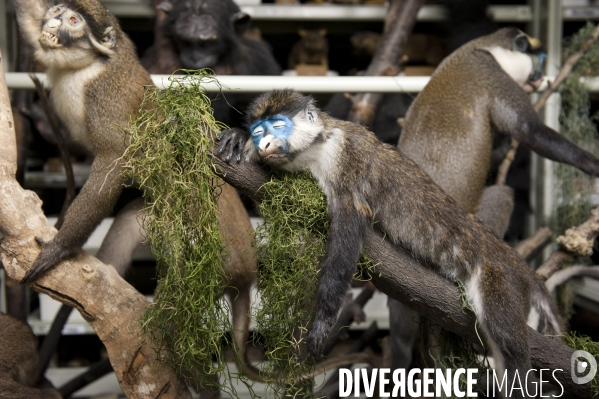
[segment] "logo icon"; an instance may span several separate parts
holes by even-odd
[[[571,376],[574,383],[579,384],[585,384],[592,380],[595,376],[597,372],[597,362],[593,355],[585,351],[577,350],[572,354],[571,361]]]

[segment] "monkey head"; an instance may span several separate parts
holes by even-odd
[[[228,53],[235,40],[235,37],[243,34],[249,24],[250,18],[248,14],[241,12],[240,8],[231,0],[166,0],[158,5],[159,9],[167,13],[168,17],[165,23],[166,34],[171,38],[179,53],[180,61],[183,67],[192,69],[213,68],[217,65],[223,55]]]
[[[249,105],[247,113],[250,137],[245,146],[246,159],[260,160],[269,165],[289,171],[303,170],[301,159],[297,159],[297,154],[309,154],[306,149],[318,140],[324,129],[323,120],[311,97],[302,95],[291,90],[276,90],[263,94],[257,98]]]
[[[307,51],[314,52],[328,52],[328,44],[325,38],[327,34],[327,29],[299,29],[298,33],[301,37],[302,44]]]
[[[99,56],[113,56],[116,44],[118,23],[113,15],[97,2],[93,2],[85,0],[68,0],[61,3],[51,6],[47,11],[43,19],[41,33],[39,39],[41,50],[35,54],[46,67],[59,67],[63,66],[76,67],[83,67],[91,63]]]
[[[505,28],[488,37],[497,37],[499,41],[483,48],[492,55],[504,71],[515,81],[527,91],[532,91],[538,89],[544,75],[543,71],[546,55],[539,40],[531,37],[516,28]]]

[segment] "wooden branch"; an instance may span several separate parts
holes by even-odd
[[[587,256],[591,255],[593,251],[592,247],[595,239],[599,234],[599,207],[592,210],[589,219],[580,225],[569,229],[561,236],[556,240],[560,247],[551,254],[547,261],[542,264],[536,271],[537,275],[544,279],[548,279],[554,273],[567,263],[573,262],[576,256]]]
[[[105,265],[84,251],[80,251],[75,257],[61,263],[30,286],[37,291],[45,293],[57,300],[77,308],[105,345],[122,390],[129,398],[177,398],[179,386],[178,379],[170,369],[156,361],[156,353],[146,342],[146,337],[140,332],[140,318],[149,302],[144,297],[120,277],[113,267]],[[41,202],[35,193],[24,189],[15,181],[16,163],[16,148],[14,126],[4,73],[0,61],[0,231],[3,236],[0,245],[2,260],[9,277],[20,281],[41,251],[33,237],[38,236],[48,241],[55,235],[56,231],[48,222],[41,209]]]
[[[385,22],[384,32],[381,38],[379,47],[374,55],[370,64],[364,76],[396,75],[399,71],[399,66],[400,58],[416,20],[417,14],[424,0],[391,0]],[[373,122],[377,107],[382,98],[382,93],[364,93],[356,97],[349,115],[347,119],[355,123],[370,126]]]
[[[475,327],[475,318],[473,314],[462,309],[460,296],[457,287],[439,275],[421,265],[406,251],[392,245],[370,229],[364,243],[364,249],[372,261],[377,264],[372,281],[378,289],[393,298],[406,304],[426,317],[435,321],[443,327],[460,335],[474,342],[479,342]],[[531,350],[532,367],[558,370],[555,374],[566,390],[582,397],[590,398],[592,394],[589,386],[574,384],[571,378],[570,360],[574,350],[551,338],[543,336],[530,328],[529,333],[529,342]],[[265,171],[258,165],[245,162],[228,164],[216,154],[217,146],[214,153],[214,161],[219,174],[230,184],[251,197],[258,200],[263,197],[260,188],[265,182]]]
[[[558,286],[564,283],[573,278],[578,277],[589,277],[595,279],[599,279],[599,266],[594,266],[574,265],[576,266],[571,266],[556,272],[545,282],[546,286],[549,292],[551,292]]]
[[[599,24],[593,32],[591,37],[584,43],[580,50],[569,57],[563,65],[555,80],[549,84],[548,88],[541,94],[534,106],[535,111],[539,111],[545,104],[550,95],[553,94],[570,74],[575,64],[590,48],[599,36]],[[506,180],[508,171],[515,156],[516,151],[519,145],[518,141],[512,138],[509,150],[499,168],[496,180],[496,184],[500,185],[504,185]]]
[[[550,243],[553,233],[549,228],[545,227],[540,227],[534,235],[518,243],[518,244],[514,249],[518,252],[520,256],[526,260],[527,262],[531,260],[542,251],[543,248]]]

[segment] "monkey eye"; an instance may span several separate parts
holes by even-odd
[[[71,16],[69,20],[71,24],[71,25],[75,25],[79,23],[79,21],[77,17],[73,16],[72,17]]]
[[[253,136],[257,136],[261,135],[264,131],[264,128],[260,126],[259,126],[255,128],[252,133]]]
[[[281,129],[285,127],[286,127],[286,123],[283,121],[278,121],[274,123],[273,124],[273,128],[277,129]]]

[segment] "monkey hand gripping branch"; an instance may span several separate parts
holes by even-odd
[[[330,223],[325,254],[320,266],[316,315],[307,339],[308,350],[315,356],[320,356],[323,343],[342,303],[358,260],[364,238],[373,223],[396,245],[409,251],[413,257],[448,279],[462,282],[466,288],[466,297],[477,315],[477,325],[493,355],[499,372],[507,371],[523,375],[531,368],[527,321],[530,315],[544,334],[557,335],[561,330],[561,324],[552,301],[543,285],[520,257],[478,220],[469,215],[450,198],[413,162],[396,149],[379,142],[373,134],[363,127],[334,119],[319,110],[312,99],[289,90],[268,92],[256,99],[248,108],[249,133],[236,129],[222,132],[220,152],[227,153],[227,159],[242,159],[239,150],[243,147],[246,160],[260,161],[289,173],[308,169],[317,180],[327,199]]]

